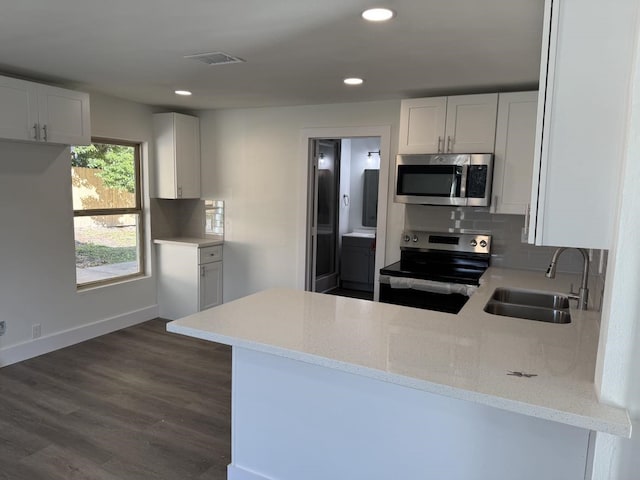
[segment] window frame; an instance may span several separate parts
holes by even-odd
[[[138,220],[137,225],[137,251],[139,268],[137,272],[129,274],[112,277],[100,280],[79,283],[76,274],[76,286],[77,290],[81,290],[90,288],[118,283],[135,278],[145,276],[146,272],[145,247],[145,227],[144,210],[142,188],[143,184],[142,177],[142,150],[143,144],[139,142],[103,137],[91,137],[91,144],[104,144],[128,147],[133,147],[134,153],[135,195],[135,207],[115,208],[83,209],[79,210],[73,209],[73,220],[77,217],[89,217],[132,214],[137,216]],[[75,230],[74,232],[74,243],[75,241]]]

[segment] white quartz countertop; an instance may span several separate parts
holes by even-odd
[[[571,310],[572,324],[561,325],[493,315],[484,312],[483,308],[495,288],[504,286],[541,290],[556,290],[563,280],[550,281],[540,272],[519,271],[491,267],[482,278],[481,285],[458,315],[288,289],[271,289],[168,323],[169,331],[230,345],[247,348],[324,366],[438,394],[491,406],[509,411],[624,437],[630,437],[631,425],[626,410],[598,403],[593,381],[598,339],[599,312]],[[530,378],[506,375],[512,370],[538,375]]]
[[[212,236],[207,238],[189,237],[183,237],[161,238],[155,239],[154,242],[156,244],[168,244],[181,245],[192,246],[196,248],[220,245],[224,243],[222,236]]]

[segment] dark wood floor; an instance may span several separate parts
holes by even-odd
[[[179,480],[194,479],[201,480],[226,479],[226,466],[230,461],[230,432],[231,356],[230,347],[167,333],[162,319],[152,321],[107,335],[61,350],[0,369],[0,479],[15,480]]]

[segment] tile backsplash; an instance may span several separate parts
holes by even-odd
[[[492,235],[491,265],[499,267],[532,270],[546,271],[556,247],[540,247],[521,242],[524,216],[493,214],[486,208],[450,207],[414,205],[405,205],[405,229],[458,233],[483,233]],[[591,254],[589,288],[594,309],[600,306],[606,268],[607,251],[593,250]],[[582,255],[576,250],[568,250],[558,259],[557,272],[581,274],[583,264]]]

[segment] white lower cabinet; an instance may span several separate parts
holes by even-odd
[[[196,243],[158,243],[163,240],[156,240],[158,280],[158,294],[159,316],[166,319],[174,320],[218,305],[222,303],[222,275],[223,271],[222,252],[222,245],[206,246],[200,246]]]
[[[222,303],[222,261],[214,261],[200,265],[199,292],[199,311],[204,310],[218,305]]]

